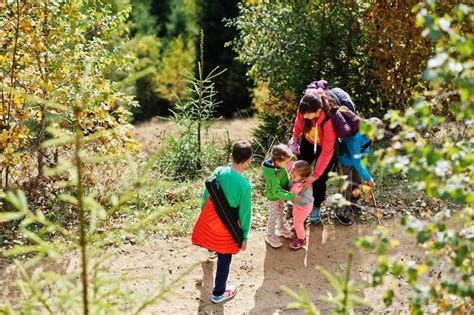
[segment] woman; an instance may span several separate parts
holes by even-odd
[[[313,193],[314,199],[313,208],[310,214],[309,219],[310,223],[315,224],[320,223],[320,206],[325,199],[326,191],[326,182],[328,178],[328,174],[332,168],[335,162],[334,154],[337,137],[331,120],[325,113],[324,108],[329,108],[329,104],[332,100],[328,99],[323,89],[319,88],[314,92],[304,95],[300,102],[293,130],[293,135],[289,143],[292,150],[299,158],[306,161],[311,164],[316,159],[313,173],[306,182],[304,188],[313,185]],[[298,138],[303,133],[301,143],[298,150]]]

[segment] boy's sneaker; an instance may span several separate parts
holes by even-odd
[[[219,303],[223,302],[232,298],[237,294],[237,290],[235,286],[231,285],[227,285],[224,294],[223,294],[219,296],[212,295],[211,301],[213,302],[211,303]]]
[[[294,233],[290,230],[286,228],[280,228],[282,229],[277,229],[275,232],[277,236],[285,237],[286,238],[291,239],[294,235]]]
[[[295,239],[292,243],[291,241],[290,246],[293,249],[297,249],[302,248],[305,244],[306,246],[306,240],[304,239],[297,239],[299,238]]]
[[[338,220],[341,224],[346,226],[351,224],[351,220],[350,220],[349,216],[337,215],[337,218]]]
[[[279,238],[275,235],[267,235],[266,239],[265,240],[270,246],[274,248],[278,248],[282,246],[283,245]]]
[[[214,251],[208,250],[208,259],[213,259],[217,258],[217,253]]]

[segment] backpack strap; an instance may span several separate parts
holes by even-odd
[[[372,142],[370,139],[368,142],[361,146],[361,151],[363,151],[370,147],[372,143]]]
[[[213,202],[216,213],[222,222],[226,227],[234,241],[238,244],[239,248],[242,246],[243,238],[243,232],[240,227],[238,213],[238,208],[232,208],[229,204],[223,192],[217,179],[220,173],[220,171],[213,176],[212,176],[205,181],[205,185],[208,191],[211,201]]]
[[[321,130],[323,131],[324,126],[326,122],[330,119],[331,119],[330,115],[326,113],[325,114],[326,115],[325,117],[321,123]]]

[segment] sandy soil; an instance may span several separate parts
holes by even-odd
[[[240,293],[233,299],[223,304],[215,305],[210,302],[211,293],[216,265],[216,260],[207,260],[207,253],[204,249],[191,245],[189,238],[162,239],[150,237],[145,244],[138,246],[129,245],[118,249],[110,265],[111,271],[117,275],[125,273],[134,280],[128,284],[133,291],[142,294],[151,294],[153,288],[165,278],[169,281],[175,279],[189,267],[197,262],[197,267],[191,271],[177,287],[168,300],[146,310],[148,314],[256,314],[298,314],[303,313],[287,307],[291,299],[281,288],[282,284],[296,291],[300,283],[307,288],[310,297],[323,314],[327,314],[330,308],[328,304],[318,301],[319,297],[334,291],[325,278],[313,268],[318,264],[334,274],[343,272],[349,251],[353,251],[352,279],[359,284],[367,283],[370,271],[374,268],[376,255],[358,250],[352,243],[355,238],[371,233],[376,226],[354,225],[348,227],[328,225],[307,228],[309,241],[307,248],[294,251],[288,247],[289,241],[285,241],[282,248],[274,249],[264,243],[264,231],[253,231],[250,236],[248,250],[233,257],[229,281],[238,286]],[[392,255],[395,259],[418,260],[422,252],[411,239],[401,239],[401,245]],[[370,288],[359,293],[376,311],[393,312],[407,312],[402,300],[398,300],[391,309],[385,309],[380,301],[375,300],[375,292]],[[406,299],[406,284],[405,280],[392,279],[385,284],[395,288]],[[395,230],[393,237],[401,235],[400,231]],[[362,313],[369,308],[359,308]],[[395,222],[387,221],[384,226]]]
[[[347,227],[338,225],[324,225],[307,227],[308,244],[306,248],[295,251],[288,247],[289,241],[284,239],[284,246],[278,249],[271,248],[264,241],[265,231],[251,231],[248,250],[233,256],[228,282],[237,285],[239,292],[235,298],[222,304],[214,305],[210,301],[216,264],[216,260],[209,260],[206,250],[192,245],[189,237],[183,238],[166,238],[158,234],[148,237],[142,245],[125,244],[117,248],[108,249],[112,256],[109,261],[109,271],[114,276],[126,276],[129,280],[122,284],[140,297],[155,295],[164,281],[168,284],[182,277],[166,300],[147,308],[143,314],[302,314],[301,311],[289,308],[287,304],[293,300],[280,288],[283,285],[297,291],[300,284],[305,286],[310,297],[322,314],[328,314],[331,308],[326,302],[322,302],[317,298],[336,293],[323,275],[313,268],[318,264],[333,274],[344,273],[349,251],[353,251],[354,255],[351,271],[351,277],[355,284],[368,284],[377,257],[375,253],[369,253],[356,248],[353,241],[358,237],[370,234],[377,226],[356,224]],[[410,290],[405,278],[396,279],[387,273],[384,288],[394,288],[396,295],[393,306],[386,310],[381,300],[383,289],[379,288],[375,291],[369,287],[358,292],[369,306],[356,309],[358,314],[368,313],[371,308],[379,314],[394,314],[407,313],[407,303]],[[400,239],[400,245],[391,252],[390,256],[396,260],[420,262],[424,250],[414,243],[414,238],[409,238],[399,229],[397,221],[382,221],[383,225],[394,229],[389,237]],[[12,296],[11,285],[18,275],[13,265],[0,269],[0,297]],[[41,264],[41,269],[70,274],[78,270],[78,253],[65,260],[61,265]],[[427,273],[426,280],[432,275],[436,276],[439,271]],[[188,268],[192,268],[189,274],[185,274]]]

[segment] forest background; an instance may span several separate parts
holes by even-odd
[[[81,1],[44,0],[32,3],[17,0],[1,2],[2,43],[1,80],[0,186],[2,190],[0,220],[2,253],[7,257],[21,258],[25,265],[17,261],[22,278],[18,286],[24,295],[18,304],[1,304],[2,310],[63,309],[69,300],[84,308],[134,308],[132,304],[101,303],[100,288],[110,288],[97,269],[88,269],[89,254],[119,242],[140,242],[151,231],[177,236],[187,236],[196,217],[203,179],[214,167],[227,163],[232,138],[208,132],[218,116],[239,117],[256,114],[260,122],[253,132],[257,161],[263,158],[273,143],[287,140],[301,92],[310,81],[323,78],[351,93],[362,116],[382,115],[396,136],[379,145],[371,157],[381,200],[393,206],[394,190],[400,214],[368,207],[371,220],[406,214],[425,217],[448,210],[458,214],[465,230],[453,232],[442,223],[419,223],[405,219],[402,223],[432,255],[418,267],[380,259],[372,285],[380,285],[383,273],[407,274],[416,293],[410,303],[413,310],[421,312],[425,306],[464,311],[472,297],[472,128],[472,8],[461,1],[255,1],[145,0]],[[134,138],[132,124],[155,116],[164,116],[179,127],[177,133],[164,133],[155,139],[158,150],[152,154]],[[29,269],[44,258],[58,260],[66,250],[79,249],[83,260],[77,276],[43,274]],[[454,284],[448,273],[428,290],[416,280],[440,259],[448,259],[457,280]],[[248,175],[256,185],[254,227],[263,226],[266,217],[258,166]],[[394,243],[385,237],[379,237],[380,245],[360,240],[361,246],[383,256]],[[165,288],[134,310],[138,313],[165,295],[169,290]],[[128,295],[107,289],[108,302]],[[341,306],[348,312],[349,291],[342,291]],[[44,289],[60,279],[62,285],[47,293]],[[388,290],[383,301],[390,305],[394,294]],[[329,198],[337,206],[345,202],[339,198]],[[56,294],[72,287],[71,295]],[[91,278],[95,287],[90,293],[87,288]],[[90,262],[100,267],[101,258]],[[373,135],[369,127],[363,126],[363,131]],[[325,220],[333,220],[327,210]]]

